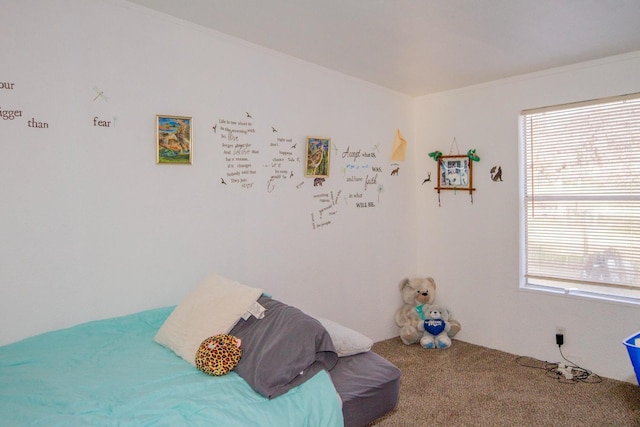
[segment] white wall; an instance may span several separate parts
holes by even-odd
[[[576,363],[601,375],[635,383],[632,366],[622,341],[640,328],[640,306],[593,301],[574,297],[545,294],[519,289],[519,151],[518,114],[524,109],[640,91],[640,53],[636,53],[452,91],[416,99],[416,140],[420,142],[416,155],[418,178],[430,170],[435,178],[436,163],[427,155],[436,149],[448,154],[454,136],[462,154],[475,147],[482,160],[474,165],[474,182],[477,189],[472,205],[468,194],[442,193],[440,208],[434,186],[416,186],[418,219],[417,236],[418,272],[433,275],[438,284],[438,300],[450,308],[463,327],[458,337],[462,340],[521,355],[527,355],[550,361],[562,360],[554,341],[556,325],[566,328],[564,355]],[[503,171],[503,183],[490,180],[490,168],[499,164]]]
[[[87,321],[175,303],[209,273],[216,272],[264,290],[311,313],[338,320],[379,340],[397,334],[391,318],[400,301],[396,284],[415,267],[412,223],[413,161],[402,162],[399,175],[391,177],[390,150],[397,127],[414,148],[411,98],[118,0],[58,0],[54,2],[11,0],[3,3],[0,24],[2,31],[0,81],[14,84],[0,91],[1,111],[21,111],[21,117],[1,121],[0,200],[0,345],[40,332]],[[193,165],[155,165],[155,114],[192,116],[194,125]],[[255,131],[241,136],[241,142],[252,144],[250,189],[231,182],[226,174],[232,164],[222,150],[222,120],[244,121],[249,111],[252,124],[235,128]],[[305,137],[329,136],[339,151],[333,153],[330,175],[322,187],[313,187],[313,179],[303,177]],[[303,162],[284,162],[289,175],[267,191],[279,150],[290,151]],[[365,190],[362,182],[346,181],[351,176],[375,175],[374,167],[381,169],[376,183]],[[376,159],[349,161],[340,155],[347,149],[376,155]],[[354,196],[359,194],[371,208],[357,208]],[[30,119],[49,125],[45,130],[28,127]],[[110,127],[94,126],[94,117],[113,123]]]

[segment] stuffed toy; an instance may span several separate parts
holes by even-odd
[[[400,329],[400,338],[405,345],[411,345],[416,343],[422,338],[424,328],[421,329],[421,324],[425,319],[424,308],[430,305],[434,302],[436,294],[436,284],[433,278],[428,277],[424,278],[404,278],[399,284],[399,288],[402,296],[403,304],[397,311],[395,315],[395,320],[396,324]],[[448,334],[449,338],[453,338],[457,332],[461,329],[460,323],[455,320],[449,319],[450,327]],[[450,318],[450,313],[447,309],[447,314]]]
[[[435,296],[436,285],[433,278],[429,277],[425,278],[404,278],[399,284],[399,288],[402,296],[403,304],[397,311],[395,317],[395,321],[400,330],[400,338],[405,345],[410,345],[419,341],[423,334],[419,326],[422,320],[420,311],[425,304],[429,305],[433,303]]]
[[[240,360],[242,354],[241,343],[240,339],[228,334],[220,334],[206,339],[202,342],[196,354],[195,360],[197,369],[210,375],[219,376],[224,375],[231,371],[237,364]]]
[[[424,348],[430,349],[437,348],[443,349],[451,346],[452,342],[448,335],[452,325],[448,322],[449,314],[447,310],[437,305],[431,305],[425,308],[425,319],[420,325],[420,329],[424,331],[421,339],[420,340],[420,345]]]

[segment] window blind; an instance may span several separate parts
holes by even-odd
[[[525,111],[521,115],[521,139],[524,144],[525,165],[524,204],[526,282],[531,284],[634,297],[640,296],[640,93],[625,96]]]

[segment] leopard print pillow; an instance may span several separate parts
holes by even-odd
[[[207,338],[201,344],[196,354],[195,361],[197,368],[210,375],[220,376],[229,373],[238,363],[242,354],[241,343],[240,339],[228,334],[222,334]]]

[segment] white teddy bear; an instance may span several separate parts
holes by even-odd
[[[410,345],[418,342],[423,334],[418,325],[422,322],[420,311],[425,304],[428,305],[434,302],[436,285],[433,278],[428,277],[426,278],[405,278],[400,282],[399,286],[402,297],[403,305],[396,311],[395,320],[396,324],[400,329],[400,338],[405,345]]]

